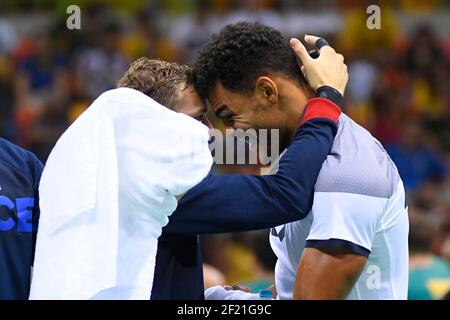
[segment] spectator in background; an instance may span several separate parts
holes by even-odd
[[[344,19],[345,23],[340,33],[340,48],[346,58],[357,59],[361,58],[370,59],[377,59],[386,55],[392,48],[394,40],[398,33],[397,21],[393,9],[383,1],[375,0],[366,0],[347,12]],[[380,29],[371,29],[367,28],[367,16],[366,9],[371,5],[377,5],[381,7],[381,23],[383,27]]]
[[[59,55],[57,51],[53,48],[52,42],[47,33],[40,32],[32,40],[32,50],[30,55],[23,60],[19,65],[19,69],[23,77],[25,77],[27,82],[27,89],[34,95],[38,95],[45,100],[48,96],[54,94],[52,86],[57,72],[62,70],[65,66],[65,61],[63,56]]]
[[[405,61],[405,69],[410,72],[419,74],[428,78],[432,75],[429,74],[434,70],[433,66],[441,61],[443,57],[442,50],[431,28],[427,25],[423,24],[418,27],[410,42],[410,46],[405,56],[404,63]]]
[[[10,80],[13,74],[12,70],[12,66],[11,59],[5,56],[3,58],[0,54],[0,136],[10,139],[14,138],[14,128],[12,118],[12,106],[14,101],[13,90],[12,82]]]
[[[441,299],[450,289],[450,266],[447,261],[433,254],[431,249],[433,238],[437,231],[434,225],[422,214],[415,212],[413,208],[410,208],[409,215],[410,229],[409,233],[410,267],[409,282],[408,299],[413,300],[422,300]]]
[[[14,115],[18,129],[21,145],[31,148],[40,159],[46,159],[48,154],[55,142],[64,131],[68,124],[66,120],[66,107],[70,100],[69,84],[70,78],[67,62],[68,57],[54,45],[55,38],[50,38],[49,33],[39,32],[32,38],[31,49],[18,63],[19,70],[15,83],[16,111]]]
[[[226,266],[226,274],[227,283],[236,284],[251,282],[256,280],[255,270],[257,269],[257,261],[253,248],[249,245],[251,242],[250,240],[253,234],[251,231],[246,233],[238,233],[233,235],[232,240],[227,245],[224,251]]]
[[[399,141],[393,144],[388,145],[386,149],[398,168],[401,177],[404,183],[405,189],[410,192],[416,192],[421,186],[425,182],[432,179],[443,179],[446,173],[446,168],[439,155],[433,150],[423,143],[423,130],[417,121],[408,121],[402,125],[402,128]]]
[[[211,34],[211,32],[209,8],[206,1],[200,1],[193,14],[184,16],[180,19],[177,19],[171,27],[169,36],[172,42],[177,45],[178,50],[182,51],[186,59],[189,61],[193,60],[196,56],[198,51],[203,44],[207,42]]]
[[[16,141],[20,145],[28,149],[32,142],[32,128],[34,124],[42,115],[45,111],[47,103],[63,92],[59,90],[60,79],[67,74],[65,57],[59,54],[58,50],[54,48],[52,40],[46,32],[39,31],[30,39],[25,40],[22,44],[22,53],[16,54],[17,66],[18,71],[14,75],[13,87],[15,100],[15,108],[13,114],[17,136]]]
[[[269,230],[259,231],[254,232],[249,244],[255,258],[255,263],[253,264],[254,270],[254,275],[253,273],[254,280],[244,283],[244,285],[249,287],[252,292],[258,292],[263,289],[266,289],[273,285],[275,281],[275,277],[274,272],[277,259],[271,248],[269,241]]]
[[[52,149],[56,140],[61,136],[69,125],[67,108],[68,108],[67,102],[56,97],[53,98],[46,106],[40,118],[31,128],[31,142],[30,147],[40,159],[46,160]]]
[[[9,21],[5,19],[0,19],[0,56],[12,53],[16,46],[18,41],[16,31]]]
[[[375,117],[372,118],[372,126],[371,131],[376,138],[384,145],[388,145],[395,144],[398,140],[400,133],[399,122],[404,116],[404,112],[400,101],[401,97],[396,91],[392,96],[388,96],[385,94],[386,86],[380,86],[375,89],[371,100]]]
[[[450,262],[450,217],[449,217],[446,222],[441,225],[440,232],[440,241],[439,245],[437,249],[439,255],[446,259],[449,264]]]
[[[122,34],[120,26],[113,22],[109,22],[104,28],[101,36],[98,40],[100,46],[82,51],[76,64],[77,80],[83,88],[89,98],[94,99],[102,93],[108,90],[115,88],[117,79],[124,73],[128,66],[128,61],[120,50],[121,44]]]
[[[349,78],[346,113],[365,128],[387,124],[386,130],[381,131],[377,128],[373,134],[382,141],[385,131],[389,138],[396,134],[390,125],[391,120],[386,117],[378,124],[372,113],[378,111],[370,108],[380,108],[379,101],[373,101],[369,103],[373,92],[383,85],[382,92],[384,96],[386,91],[385,84],[390,92],[392,88],[391,83],[386,83],[385,72],[381,66],[394,59],[393,49],[395,40],[398,34],[397,22],[394,12],[390,6],[381,1],[367,1],[356,3],[349,0],[350,10],[345,11],[343,25],[338,34],[338,42],[340,50],[342,50],[349,68]],[[379,5],[383,13],[381,19],[382,29],[371,29],[367,27],[368,16],[366,10],[371,5]]]
[[[404,58],[404,63],[405,71],[410,78],[412,110],[415,112],[429,119],[438,118],[444,114],[448,99],[449,85],[447,80],[449,63],[445,61],[443,51],[430,26],[426,25],[422,25],[417,28],[416,33],[410,41],[410,44]]]
[[[149,56],[151,45],[152,36],[150,32],[150,26],[149,21],[151,21],[150,16],[147,12],[143,11],[136,15],[135,22],[135,27],[133,31],[128,33],[124,35],[123,40],[121,46],[123,52],[129,60],[134,60],[140,57]]]
[[[226,284],[225,275],[218,269],[208,264],[204,263],[203,265],[204,287],[206,289],[217,285],[221,285],[222,286]]]
[[[228,24],[236,23],[242,21],[251,21],[258,22],[262,24],[267,25],[279,30],[283,30],[283,27],[285,27],[285,22],[282,18],[277,12],[273,10],[271,1],[249,0],[245,0],[240,2],[240,6],[234,10],[230,12],[228,16],[223,23]],[[213,31],[217,32],[220,30],[215,30]]]
[[[260,230],[233,234],[224,234],[203,236],[203,244],[204,254],[209,264],[205,263],[203,269],[205,273],[204,275],[205,289],[215,285],[232,284],[242,285],[254,292],[267,288],[274,284],[275,279],[274,274],[276,258],[270,246],[268,230]],[[223,274],[223,278],[219,277]]]

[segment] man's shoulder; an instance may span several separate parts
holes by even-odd
[[[0,148],[2,155],[1,159],[12,164],[31,163],[40,162],[35,155],[31,152],[2,138],[0,138]]]
[[[0,138],[0,148],[2,151],[3,152],[12,152],[19,155],[25,155],[29,152],[28,151],[19,146],[14,144],[3,138]]]
[[[24,149],[0,137],[0,150],[2,155],[0,158],[0,160],[3,164],[3,168],[7,170],[11,170],[19,174],[24,175],[24,174],[33,178],[34,184],[39,180],[43,169],[43,165],[39,159],[31,152]]]
[[[384,198],[388,198],[392,193],[392,187],[396,182],[396,172],[392,172],[392,164],[387,154],[381,145],[370,133],[347,116],[343,115],[340,120],[338,132],[330,153],[323,165],[317,181],[315,191],[318,192],[327,192],[350,193]]]

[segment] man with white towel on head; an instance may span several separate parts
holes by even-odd
[[[167,79],[154,79],[148,82],[148,93],[163,85],[165,90],[158,90],[168,104],[178,104],[185,109],[184,114],[173,111],[158,103],[143,92],[129,88],[120,88],[108,91],[98,97],[86,111],[77,119],[61,137],[49,156],[39,187],[41,212],[37,240],[30,299],[150,299],[158,240],[163,226],[167,224],[169,215],[175,210],[179,198],[208,175],[212,164],[212,157],[208,145],[208,127],[196,120],[204,116],[203,103],[189,85],[190,71],[188,67],[155,60],[150,65],[146,59],[133,63],[132,68],[138,69],[143,66],[165,70]],[[136,73],[137,70],[129,70],[125,76]]]

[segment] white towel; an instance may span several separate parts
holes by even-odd
[[[177,198],[201,181],[208,173],[212,164],[212,159],[208,146],[208,128],[190,117],[171,111],[140,92],[132,89],[120,88],[103,93],[68,129],[61,137],[49,156],[39,187],[41,211],[32,280],[30,299],[149,299],[152,287],[158,238],[170,215],[177,207]]]
[[[205,299],[208,300],[261,300],[258,293],[250,293],[239,290],[227,290],[222,286],[217,285],[209,288],[205,290]]]

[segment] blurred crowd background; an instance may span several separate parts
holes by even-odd
[[[326,37],[336,50],[344,54],[350,75],[345,101],[345,111],[381,141],[399,169],[407,190],[410,213],[410,299],[441,299],[450,289],[450,78],[450,6],[447,0],[356,1],[352,0],[321,1],[273,0],[218,0],[150,1],[62,0],[0,0],[0,136],[32,151],[44,162],[57,138],[102,91],[113,88],[130,61],[144,55],[187,64],[195,57],[198,49],[210,36],[226,24],[243,20],[258,21],[279,29],[288,37],[309,33]],[[269,246],[267,230],[230,235],[220,235],[203,237],[206,284],[229,283],[246,284],[256,291],[273,283],[275,258]],[[69,30],[66,26],[66,7],[75,3],[81,7],[81,30]],[[377,3],[381,8],[381,30],[369,30],[366,26],[366,7]],[[225,172],[255,173],[255,169],[247,166],[226,166],[220,169]]]

